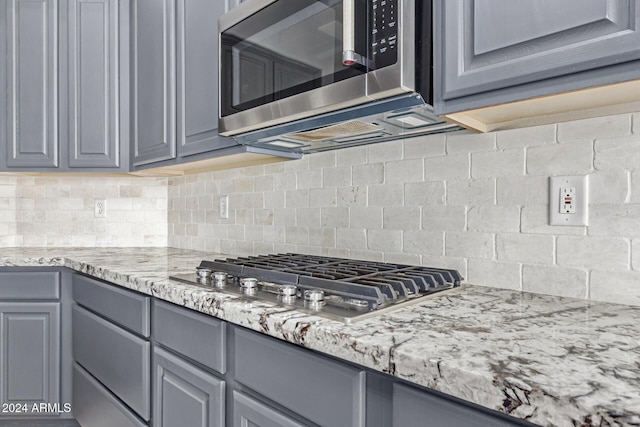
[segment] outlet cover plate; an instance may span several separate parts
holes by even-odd
[[[549,224],[559,226],[588,226],[588,209],[589,197],[588,174],[581,176],[560,176],[550,177],[549,186]],[[565,195],[561,193],[562,189],[576,189],[572,196],[573,204],[571,210],[576,213],[565,213],[561,212],[562,201]]]

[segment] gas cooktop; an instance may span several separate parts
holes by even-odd
[[[425,297],[460,286],[463,279],[456,270],[309,255],[287,253],[233,258],[201,262],[194,273],[173,275],[171,279],[206,288],[212,291],[241,295],[249,299],[264,300],[283,306],[306,311],[326,317],[347,322],[368,317],[420,301]]]

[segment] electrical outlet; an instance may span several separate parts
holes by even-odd
[[[94,202],[94,217],[97,218],[106,218],[107,214],[107,210],[106,201],[105,199],[95,199]]]
[[[559,176],[550,178],[549,195],[549,225],[574,226],[588,226],[588,196],[589,192],[588,181],[588,175],[583,176]]]
[[[219,218],[222,219],[228,219],[229,217],[229,199],[228,195],[224,195],[219,197]]]

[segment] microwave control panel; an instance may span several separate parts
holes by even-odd
[[[396,63],[397,59],[397,49],[398,35],[397,18],[398,0],[371,0],[372,9],[371,18],[371,57],[376,69],[382,68]]]

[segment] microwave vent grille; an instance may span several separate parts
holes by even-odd
[[[382,131],[384,129],[376,124],[363,122],[358,120],[353,120],[351,121],[345,122],[308,131],[287,134],[285,136],[289,139],[297,140],[307,142],[330,140],[338,138],[351,137],[361,135],[365,135],[369,133]]]

